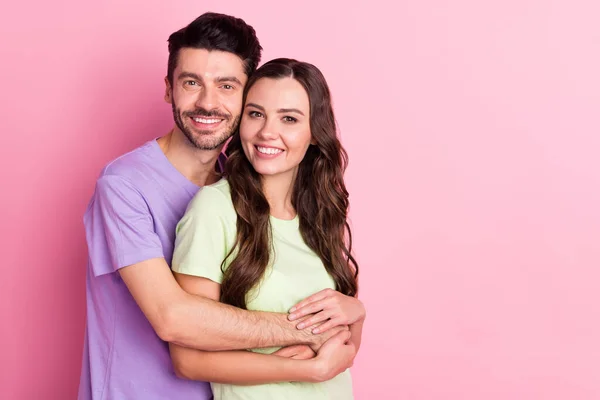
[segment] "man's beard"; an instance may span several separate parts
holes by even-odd
[[[208,111],[202,108],[199,108],[193,111],[182,112],[173,102],[172,107],[174,120],[177,127],[182,131],[189,141],[197,148],[201,150],[215,150],[224,144],[234,133],[239,125],[240,119],[239,115],[234,119],[229,115],[223,114],[217,111]],[[187,118],[192,117],[198,117],[209,118],[213,117],[222,118],[226,125],[218,131],[200,131],[186,125],[182,117]]]

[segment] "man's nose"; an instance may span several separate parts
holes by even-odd
[[[207,110],[211,110],[218,107],[218,98],[215,89],[211,88],[205,88],[199,92],[198,97],[196,101],[196,106],[199,108],[203,108]]]

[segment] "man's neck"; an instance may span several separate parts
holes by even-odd
[[[213,150],[203,150],[197,149],[176,127],[170,132],[156,141],[167,158],[176,169],[185,177],[190,181],[198,186],[204,186],[214,183],[220,179],[220,174],[216,169],[216,163],[223,146]]]

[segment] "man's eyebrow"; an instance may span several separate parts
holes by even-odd
[[[194,73],[183,71],[185,72],[181,72],[178,76],[178,79],[191,78],[199,81],[203,81],[203,79],[198,75]]]
[[[232,82],[237,84],[241,86],[244,86],[241,82],[237,77],[233,76],[225,76],[221,77],[218,77],[214,80],[218,83],[228,82]],[[192,72],[188,72],[184,71],[179,74],[178,79],[182,79],[189,78],[199,81],[203,81],[202,77]]]
[[[241,86],[243,86],[241,82],[237,77],[233,76],[226,76],[222,77],[218,77],[214,80],[219,83],[228,82],[233,82]]]

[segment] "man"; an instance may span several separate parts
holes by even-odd
[[[207,12],[169,37],[169,56],[165,100],[172,105],[175,126],[167,136],[151,141],[111,162],[103,169],[84,217],[89,254],[87,277],[87,321],[79,400],[96,399],[208,399],[212,397],[208,383],[181,379],[176,376],[170,360],[167,342],[209,351],[306,344],[317,350],[336,330],[320,335],[294,328],[297,322],[289,322],[285,315],[246,311],[186,293],[176,283],[170,269],[176,226],[188,203],[201,186],[217,182],[223,161],[220,150],[238,126],[241,112],[243,87],[259,62],[262,49],[253,29],[240,19]],[[338,335],[325,346],[336,351],[321,351],[315,359],[327,357],[325,375],[343,371],[351,362],[356,350]]]

